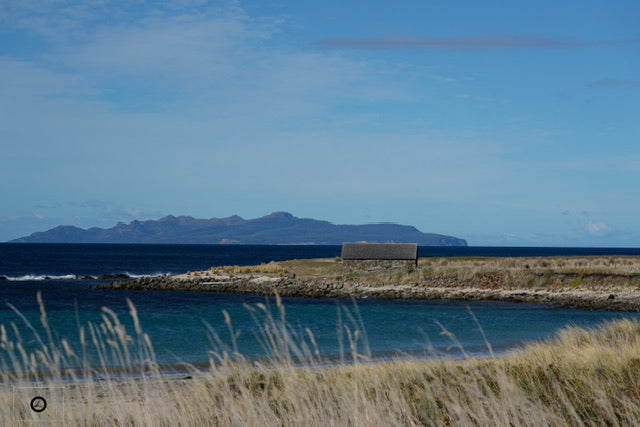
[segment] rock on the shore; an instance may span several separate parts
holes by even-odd
[[[486,300],[548,304],[558,305],[564,307],[577,307],[589,309],[601,309],[621,311],[640,311],[640,291],[621,292],[614,295],[607,291],[579,290],[537,290],[484,288],[456,286],[448,281],[441,283],[419,283],[404,285],[373,286],[366,283],[349,281],[344,279],[289,277],[264,278],[247,277],[205,278],[177,279],[173,276],[160,276],[158,277],[144,277],[131,280],[113,282],[107,285],[99,285],[95,288],[112,289],[183,291],[246,293],[270,296],[277,294],[285,297],[338,298],[422,299],[467,300]]]
[[[126,274],[121,273],[119,274],[104,274],[99,276],[98,279],[101,280],[111,280],[124,279],[128,279],[131,277],[130,276]]]

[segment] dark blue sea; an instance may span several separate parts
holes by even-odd
[[[213,336],[231,347],[232,335],[237,335],[237,350],[249,359],[270,356],[270,349],[263,345],[264,312],[257,308],[261,304],[276,317],[280,316],[273,298],[252,295],[185,292],[98,290],[90,286],[110,281],[95,279],[105,274],[126,274],[132,277],[187,272],[222,265],[248,265],[280,260],[340,256],[340,246],[159,245],[38,244],[0,244],[0,323],[11,334],[13,323],[20,332],[28,350],[38,347],[37,339],[14,308],[39,331],[41,322],[37,294],[41,293],[56,343],[64,338],[77,347],[79,326],[89,323],[99,324],[105,306],[115,311],[130,332],[133,328],[126,299],[131,300],[138,311],[142,328],[151,337],[159,363],[172,367],[178,363],[206,364],[211,351],[222,351],[223,347]],[[283,298],[290,334],[307,338],[312,333],[320,353],[330,361],[349,356],[349,337],[359,330],[358,351],[376,357],[412,356],[425,357],[458,357],[458,343],[469,354],[485,354],[489,351],[484,335],[495,352],[507,351],[527,342],[548,338],[567,325],[591,327],[607,320],[625,317],[640,318],[640,314],[566,309],[536,304],[493,302],[409,301]],[[420,247],[419,256],[549,256],[572,255],[640,255],[640,249],[594,248]],[[223,312],[228,312],[233,328],[230,333]]]

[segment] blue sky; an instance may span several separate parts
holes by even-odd
[[[252,219],[277,210],[343,224],[394,222],[467,239],[470,245],[553,246],[640,246],[640,3],[633,1],[546,1],[530,2],[424,1],[310,2],[290,1],[143,1],[3,0],[0,11],[0,242],[63,224],[108,227],[135,219],[154,219],[170,214],[208,218],[234,215]]]

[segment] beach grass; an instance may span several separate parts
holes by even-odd
[[[286,273],[286,270],[279,264],[275,262],[271,262],[252,266],[229,266],[213,267],[209,270],[212,272],[217,272],[229,274],[237,274],[260,273],[275,274],[280,275]]]
[[[373,361],[367,356],[365,331],[350,329],[342,363],[324,361],[315,347],[311,330],[304,336],[295,336],[287,325],[285,308],[279,301],[274,312],[260,304],[247,307],[261,324],[263,344],[272,356],[258,361],[247,360],[235,351],[232,320],[226,315],[228,331],[212,331],[213,340],[209,355],[209,367],[203,370],[184,364],[182,376],[164,377],[154,357],[153,344],[141,329],[135,306],[129,304],[133,330],[127,330],[116,314],[105,308],[100,324],[79,325],[80,347],[74,348],[50,328],[42,300],[40,326],[26,322],[0,326],[0,425],[14,425],[18,419],[65,425],[364,425],[637,425],[640,421],[640,323],[628,319],[604,323],[595,329],[566,328],[546,342],[530,344],[505,356],[441,360],[401,360]],[[47,393],[47,389],[63,391],[64,411],[54,405],[39,414],[27,407],[34,393]],[[26,351],[28,339],[37,339],[36,350]]]
[[[622,289],[640,289],[640,256],[565,256],[558,257],[472,257],[420,258],[417,267],[411,262],[392,268],[349,268],[349,262],[342,263],[340,259],[315,259],[293,260],[276,263],[287,273],[292,273],[302,277],[318,277],[368,283],[373,286],[406,285],[418,283],[440,287],[468,287],[514,289]]]

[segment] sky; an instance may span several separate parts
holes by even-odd
[[[0,242],[61,225],[111,227],[117,223],[159,218],[169,214],[208,218],[238,215],[250,220],[276,211],[343,224],[389,222],[412,225],[420,230],[456,236],[475,246],[569,246],[640,247],[640,2],[634,1],[350,1],[204,1],[0,0]]]

